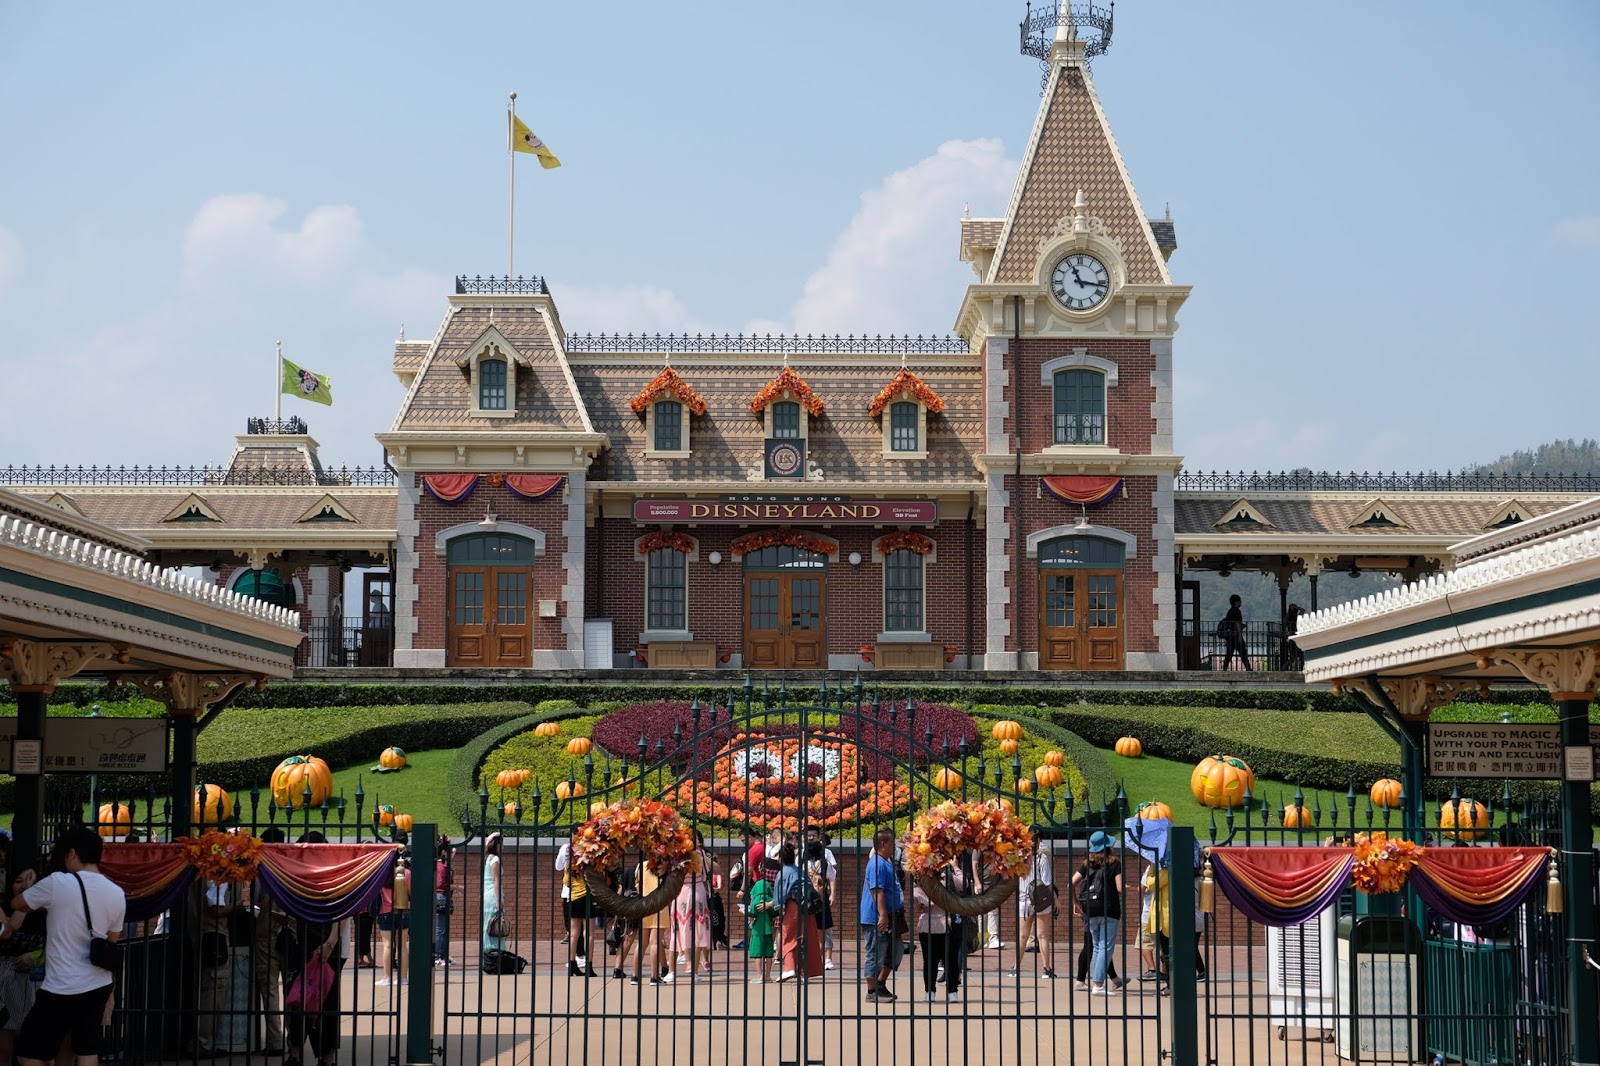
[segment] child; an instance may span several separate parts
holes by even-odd
[[[748,940],[749,957],[760,961],[760,975],[751,981],[755,984],[770,983],[772,961],[775,955],[775,942],[772,905],[774,886],[772,881],[762,877],[754,881],[749,890],[748,903],[751,924]]]

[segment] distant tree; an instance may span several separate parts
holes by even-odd
[[[1529,474],[1542,475],[1557,474],[1595,476],[1600,475],[1600,441],[1568,439],[1549,442],[1530,449],[1522,449],[1503,455],[1494,461],[1469,468],[1468,472],[1476,474]]]

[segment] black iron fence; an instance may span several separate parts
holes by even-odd
[[[1576,474],[1499,474],[1460,472],[1375,473],[1337,472],[1217,472],[1183,471],[1176,479],[1176,491],[1195,492],[1321,492],[1326,491],[1377,492],[1600,493],[1600,475]]]
[[[312,667],[370,667],[391,665],[394,642],[393,619],[391,613],[372,618],[356,617],[313,617],[304,621],[303,626],[307,635],[297,652],[297,665]]]
[[[1184,619],[1180,629],[1180,669],[1209,671],[1280,670],[1299,670],[1303,668],[1303,658],[1290,640],[1285,626],[1280,622],[1247,621],[1240,627],[1226,625],[1221,621],[1195,623],[1192,619]]]
[[[959,336],[829,335],[683,334],[589,334],[569,335],[566,344],[568,351],[589,353],[625,352],[703,354],[724,353],[747,354],[966,354],[969,350],[967,339]]]
[[[354,467],[324,468],[320,473],[303,466],[281,467],[252,466],[235,469],[219,466],[133,466],[7,466],[0,469],[0,486],[190,486],[223,485],[383,487],[395,485],[394,473],[385,467]]]

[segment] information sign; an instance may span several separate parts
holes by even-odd
[[[1439,778],[1494,778],[1559,780],[1562,776],[1562,750],[1556,724],[1528,723],[1429,723],[1426,752],[1428,776]]]
[[[167,721],[163,718],[53,717],[46,719],[42,751],[38,741],[31,742],[36,768],[31,771],[21,769],[25,741],[15,740],[16,718],[0,718],[0,772],[25,773],[162,773],[168,769]]]

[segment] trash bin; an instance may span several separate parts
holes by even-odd
[[[1418,1019],[1421,1012],[1418,976],[1422,952],[1421,936],[1405,918],[1386,914],[1340,918],[1337,936],[1337,975],[1338,1009],[1337,1049],[1340,1057],[1368,1062],[1417,1062],[1415,1049],[1420,1047]]]

